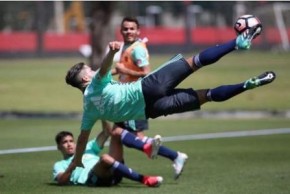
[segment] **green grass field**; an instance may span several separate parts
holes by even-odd
[[[52,166],[55,161],[61,159],[61,155],[56,151],[50,151],[0,155],[0,193],[6,194],[31,193],[69,193],[73,194],[86,193],[137,193],[169,193],[180,194],[203,193],[207,194],[214,193],[224,194],[233,193],[237,194],[252,193],[258,194],[289,193],[290,141],[290,134],[277,135],[227,138],[167,142],[163,144],[173,149],[185,152],[190,156],[183,174],[177,182],[172,179],[173,173],[170,161],[160,157],[156,160],[149,160],[141,153],[132,149],[125,149],[126,164],[138,171],[147,174],[160,175],[164,177],[164,183],[158,188],[149,188],[125,179],[119,186],[112,188],[93,188],[68,186],[64,187],[56,186],[52,181]],[[0,121],[1,133],[0,150],[48,146],[54,145],[54,136],[58,130],[68,129],[78,134],[79,120],[56,120],[46,119],[36,120],[30,119],[28,120],[8,120]],[[160,134],[164,137],[183,135],[232,131],[284,128],[289,127],[290,121],[285,119],[276,119],[252,120],[226,120],[204,119],[174,120],[152,120],[148,135]],[[92,139],[98,132],[100,128],[98,123],[92,132]]]
[[[66,85],[64,78],[69,67],[80,61],[84,61],[84,58],[71,58],[67,59],[61,58],[56,59],[44,59],[32,60],[28,59],[0,60],[0,89],[1,95],[0,110],[37,111],[54,111],[58,112],[73,111],[78,111],[82,109],[81,104],[82,98],[80,92]],[[238,83],[268,70],[272,70],[276,72],[277,78],[271,85],[255,90],[249,91],[220,105],[219,103],[210,103],[205,105],[204,109],[208,110],[219,109],[238,109],[251,110],[260,109],[281,110],[290,109],[290,103],[285,99],[290,99],[289,82],[289,74],[290,67],[289,65],[290,57],[289,53],[274,54],[269,52],[238,52],[227,55],[215,64],[202,69],[186,79],[181,85],[183,87],[192,87],[196,89],[209,88],[224,84]],[[154,55],[150,57],[154,69],[171,57],[171,55],[156,56]],[[190,56],[189,54],[184,56]]]
[[[131,149],[125,149],[126,164],[144,174],[157,174],[164,177],[164,184],[159,188],[149,188],[125,179],[119,186],[111,188],[63,187],[56,186],[51,180],[53,163],[62,157],[57,151],[51,151],[0,155],[0,194],[36,193],[108,193],[112,194],[117,193],[156,193],[189,194],[193,193],[212,194],[238,194],[253,193],[258,194],[289,193],[290,170],[290,134],[278,134],[275,135],[195,140],[170,142],[163,143],[168,147],[185,152],[190,156],[184,172],[178,181],[173,180],[171,162],[163,158],[152,161],[147,159],[143,154]],[[82,100],[81,93],[65,84],[64,77],[67,70],[71,65],[85,59],[79,58],[55,58],[53,59],[22,59],[0,60],[0,111],[49,112],[80,112],[82,108]],[[204,68],[184,81],[181,86],[186,87],[203,88],[212,87],[222,84],[237,83],[270,69],[277,73],[277,80],[270,85],[246,92],[226,102],[220,103],[209,103],[203,107],[203,110],[261,110],[282,111],[290,109],[289,70],[290,54],[286,53],[275,54],[268,52],[247,52],[243,53],[234,53],[226,56],[214,65]],[[164,137],[186,135],[235,131],[289,128],[290,122],[288,118],[273,117],[262,119],[208,119],[202,118],[180,119],[175,120],[161,119],[150,120],[150,128],[148,135],[160,134]],[[54,135],[60,130],[71,130],[76,136],[79,131],[80,120],[48,119],[11,119],[0,119],[0,150],[48,146],[54,146]],[[160,64],[168,59],[172,55],[156,56],[151,56],[152,64]],[[101,123],[97,123],[91,134],[92,139],[99,131]],[[159,67],[155,65],[153,69]]]

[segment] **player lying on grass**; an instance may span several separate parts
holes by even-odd
[[[61,185],[69,185],[67,184],[76,185],[99,186],[111,186],[116,185],[121,182],[122,178],[124,177],[151,187],[157,187],[163,182],[163,178],[159,176],[147,176],[140,174],[123,164],[123,150],[120,137],[112,135],[109,154],[100,155],[105,143],[109,136],[108,132],[111,128],[109,124],[105,122],[102,122],[103,126],[103,130],[99,134],[95,140],[92,140],[87,143],[82,160],[85,168],[78,167],[72,162],[76,149],[76,144],[74,140],[73,134],[67,131],[62,131],[57,134],[55,138],[58,150],[62,153],[64,159],[55,163],[53,169],[53,177],[56,182]]]
[[[204,66],[209,65],[217,61],[222,57],[227,54],[238,49],[245,50],[250,48],[252,39],[258,34],[257,28],[253,28],[247,31],[226,43],[209,48],[194,56],[186,59],[180,54],[174,57],[155,71],[151,72],[149,75],[134,82],[128,83],[120,83],[112,80],[111,69],[114,55],[120,48],[120,42],[109,42],[110,51],[105,57],[98,71],[94,71],[87,65],[83,63],[79,63],[70,68],[66,76],[66,82],[72,86],[77,88],[84,94],[83,105],[84,109],[81,127],[81,132],[78,138],[75,160],[76,166],[82,166],[81,158],[91,130],[97,120],[108,120],[114,122],[152,118],[156,118],[160,116],[165,116],[171,114],[199,110],[202,104],[213,101],[218,102],[225,101],[241,93],[251,89],[271,83],[275,78],[274,72],[266,72],[258,76],[237,84],[227,85],[220,86],[212,89],[202,89],[196,90],[192,89],[176,88],[183,80],[196,71]]]

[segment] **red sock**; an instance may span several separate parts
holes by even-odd
[[[152,150],[152,147],[150,143],[146,143],[145,145],[144,143],[143,150],[148,157],[150,158]]]

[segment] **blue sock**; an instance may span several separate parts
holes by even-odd
[[[158,153],[158,155],[160,155],[169,159],[173,161],[177,158],[178,154],[177,152],[170,149],[164,146],[160,146]]]
[[[141,141],[138,137],[131,133],[126,130],[123,130],[121,136],[121,140],[124,145],[131,148],[135,148],[139,150],[143,151],[143,146],[144,148],[145,143]]]
[[[208,100],[213,101],[214,101],[218,102],[227,100],[234,96],[243,92],[246,90],[243,86],[244,86],[244,83],[240,83],[240,84],[231,85],[227,85],[216,87],[218,88],[211,89],[207,92],[207,96]]]
[[[203,51],[197,55],[193,57],[194,62],[197,67],[200,67],[208,65],[214,63],[220,59],[222,57],[232,51],[235,50],[236,43],[236,39],[233,40],[228,42],[224,44],[219,45],[212,47],[209,48]]]
[[[140,174],[134,171],[130,168],[129,168],[125,165],[117,161],[116,160],[113,164],[112,168],[113,170],[114,171],[123,176],[127,178],[135,181],[142,182],[143,178],[143,175]]]

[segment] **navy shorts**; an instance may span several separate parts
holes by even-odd
[[[93,170],[91,170],[88,175],[88,178],[86,182],[86,185],[93,187],[108,187],[116,185],[120,183],[122,179],[123,176],[117,173],[113,173],[113,175],[107,178],[101,178],[96,176],[93,172]]]
[[[130,121],[119,122],[115,123],[117,126],[127,130],[127,131],[132,132],[138,132],[146,130],[148,130],[148,120],[128,120]]]
[[[160,116],[164,116],[176,113],[180,113],[188,111],[196,110],[200,109],[200,104],[196,92],[191,88],[186,89],[182,89],[176,88],[179,84],[193,72],[186,60],[180,55],[181,54],[177,55],[161,67],[142,79],[142,88],[146,106],[145,110],[147,118],[155,118]]]

